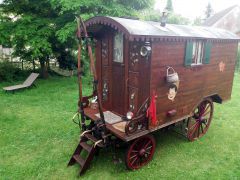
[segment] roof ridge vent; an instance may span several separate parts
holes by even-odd
[[[159,24],[163,27],[165,27],[167,22],[167,18],[168,12],[165,8],[162,13],[161,20],[161,24]]]

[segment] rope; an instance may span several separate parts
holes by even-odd
[[[79,116],[79,112],[78,112],[75,114],[74,115],[72,118],[72,121],[79,126],[80,130],[81,128],[81,124]],[[75,117],[76,119],[76,115],[78,117],[77,120],[78,121],[76,121]]]

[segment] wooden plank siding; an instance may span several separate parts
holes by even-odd
[[[211,52],[210,63],[194,66],[184,66],[185,50],[185,46],[186,42],[153,42],[152,45],[150,89],[150,94],[155,90],[158,96],[156,102],[157,110],[158,126],[180,118],[189,115],[192,111],[200,102],[204,98],[216,94],[220,96],[223,101],[230,99],[231,95],[235,64],[237,52],[237,43],[231,42],[213,42]],[[180,83],[177,95],[173,102],[167,98],[167,94],[169,89],[166,80],[166,72],[167,66],[173,67],[178,74],[180,79]],[[171,118],[167,117],[166,114],[168,111],[173,109],[177,110],[177,114]],[[219,71],[219,64],[222,60],[226,64],[224,73]],[[150,129],[155,127],[150,124]]]
[[[128,78],[125,80],[128,82],[128,86],[129,90],[127,95],[129,98],[128,105],[128,112],[130,109],[134,113],[136,113],[149,96],[150,92],[149,93],[150,79],[150,60],[145,58],[141,56],[139,51],[144,44],[144,42],[130,42],[129,45],[129,50],[128,55],[129,53],[128,62]],[[134,99],[131,100],[131,94],[134,93],[135,95]],[[134,110],[129,107],[131,104],[134,105]]]

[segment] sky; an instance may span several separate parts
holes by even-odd
[[[192,20],[193,20],[197,17],[201,17],[204,18],[204,12],[209,1],[214,11],[214,13],[216,13],[222,10],[234,5],[239,5],[240,7],[240,0],[172,0],[174,11],[174,12]],[[167,0],[154,0],[156,1],[155,5],[155,9],[159,9],[162,10],[165,8]]]

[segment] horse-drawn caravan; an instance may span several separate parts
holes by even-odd
[[[117,142],[126,142],[129,146],[126,152],[125,160],[127,168],[134,170],[139,168],[146,164],[152,159],[155,149],[155,141],[150,132],[179,123],[184,124],[187,138],[192,141],[204,135],[207,131],[210,125],[213,114],[213,102],[220,103],[230,99],[231,95],[236,58],[239,38],[228,31],[206,27],[197,27],[178,25],[162,24],[154,22],[112,17],[93,17],[80,25],[78,31],[79,40],[86,39],[88,52],[91,62],[91,68],[94,76],[93,87],[93,95],[83,98],[80,91],[79,106],[79,114],[81,114],[81,124],[83,131],[79,144],[70,160],[69,165],[77,163],[81,166],[80,175],[86,170],[97,149],[116,145]],[[95,41],[95,58],[92,56],[90,38]],[[83,150],[88,152],[85,159],[80,155]],[[89,99],[96,96],[95,101]],[[79,86],[81,92],[81,80]]]

